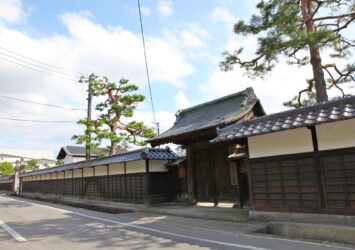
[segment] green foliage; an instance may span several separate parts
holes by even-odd
[[[25,168],[25,169],[32,170],[37,170],[39,169],[39,165],[37,160],[33,159],[31,160],[29,160],[26,165]]]
[[[61,159],[56,162],[56,166],[59,166],[64,165],[64,161],[65,160]]]
[[[305,98],[298,100],[299,97],[297,96],[295,96],[290,100],[283,103],[284,106],[294,108],[299,108],[315,104],[316,102],[317,104],[316,98],[316,94],[313,90],[313,92],[307,92],[306,94],[306,98]]]
[[[327,82],[328,89],[334,87],[338,88],[345,95],[339,86],[341,84],[355,81],[354,74],[355,66],[352,62],[341,70],[334,64],[322,64],[321,58],[316,58],[320,51],[325,53],[325,49],[330,52],[328,56],[347,59],[351,57],[351,51],[355,46],[355,41],[345,37],[345,31],[355,18],[355,1],[345,0],[318,1],[314,0],[274,0],[264,1],[262,0],[256,5],[258,14],[252,16],[249,22],[239,21],[234,25],[234,31],[237,35],[244,36],[252,36],[256,37],[258,44],[253,59],[249,60],[242,60],[244,48],[239,48],[232,53],[227,51],[223,53],[225,58],[220,64],[221,69],[225,71],[232,70],[234,65],[237,65],[245,71],[250,78],[263,77],[274,68],[277,64],[280,57],[288,58],[288,63],[300,66],[309,65],[320,68],[320,72],[313,71],[313,78],[307,81],[307,91],[301,91],[300,93],[312,92],[311,89]],[[313,53],[314,58],[320,59],[311,61],[308,55]],[[319,96],[322,93],[316,93],[317,101]],[[326,80],[322,72],[328,77]],[[312,98],[313,94],[306,96]],[[297,97],[293,101],[301,98]],[[311,100],[305,102],[312,103]]]
[[[128,143],[141,146],[146,145],[143,138],[153,138],[155,134],[154,130],[146,125],[142,122],[130,121],[138,104],[144,101],[145,96],[133,92],[138,91],[138,86],[131,84],[129,84],[127,79],[122,78],[118,83],[109,81],[108,77],[103,77],[103,78],[90,81],[91,87],[91,95],[102,101],[97,104],[95,109],[98,113],[97,118],[89,122],[85,119],[81,119],[78,123],[87,126],[90,132],[92,140],[91,143],[92,148],[94,148],[101,144],[103,140],[107,139],[111,142],[110,149],[110,154],[114,154],[118,148],[126,148]],[[89,140],[89,134],[84,135],[74,136],[73,138],[78,144],[85,143]]]
[[[4,175],[12,173],[16,172],[15,171],[15,170],[11,163],[4,161],[5,162],[1,162],[0,165],[0,173],[4,174]]]

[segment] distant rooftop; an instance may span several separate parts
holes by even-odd
[[[64,146],[66,147],[62,147],[59,152],[57,158],[58,160],[63,159],[64,159],[66,155],[77,157],[85,157],[86,153],[86,148],[83,146]],[[108,150],[107,148],[99,147],[94,150],[92,150],[92,156],[96,156],[101,152],[108,152]],[[124,149],[118,149],[118,153],[123,153],[127,151]]]
[[[0,154],[5,154],[13,156],[18,156],[23,158],[38,159],[44,158],[45,159],[53,159],[53,154],[52,150],[40,149],[31,149],[13,148],[0,148]]]

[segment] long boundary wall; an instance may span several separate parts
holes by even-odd
[[[23,193],[35,193],[48,194],[60,196],[69,196],[83,198],[104,199],[108,200],[121,201],[140,203],[155,203],[169,201],[171,197],[171,176],[165,166],[166,161],[158,160],[149,160],[148,169],[145,160],[138,160],[125,163],[119,163],[107,165],[101,165],[93,167],[87,167],[80,169],[72,169],[60,172],[55,172],[35,175],[22,177],[21,187]]]

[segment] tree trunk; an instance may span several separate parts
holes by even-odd
[[[111,141],[110,154],[111,155],[115,155],[117,152],[117,143],[113,141]]]
[[[117,152],[117,142],[112,140],[111,138],[110,154],[111,155],[115,155]],[[111,126],[110,127],[112,134],[116,135],[114,134],[116,134],[117,127],[115,124]]]
[[[326,83],[324,78],[324,74],[322,68],[322,63],[319,51],[319,46],[315,43],[309,43],[310,61],[312,66],[314,83],[316,91],[316,98],[318,103],[328,101],[327,91],[326,87]],[[311,5],[312,4],[310,0],[301,0],[301,7],[302,17],[305,23],[307,32],[310,33],[314,31],[312,14]]]

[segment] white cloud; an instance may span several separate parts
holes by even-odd
[[[149,7],[141,6],[141,13],[144,15],[149,16],[150,14],[150,8]]]
[[[157,111],[159,112],[155,112],[157,122],[159,122],[159,127],[160,133],[161,133],[172,127],[175,121],[175,117],[174,113],[169,112],[165,111]],[[135,117],[133,118],[137,121],[144,121],[146,125],[152,127],[152,128],[156,128],[156,124],[155,126],[154,121],[153,115],[151,111],[143,111],[139,110],[135,112]]]
[[[0,3],[0,21],[11,23],[15,23],[19,22],[24,18],[25,14],[23,8],[22,2],[19,0],[1,0]]]
[[[191,102],[190,102],[186,96],[183,91],[179,91],[177,95],[176,95],[174,99],[175,99],[175,106],[177,110],[179,110],[187,108],[192,106]]]
[[[197,36],[192,32],[186,29],[185,29],[181,31],[181,38],[185,46],[192,47],[192,48],[196,48],[207,47],[207,44],[204,42]]]
[[[106,28],[93,21],[89,12],[67,13],[61,16],[63,23],[68,31],[68,35],[56,35],[43,38],[34,38],[20,31],[0,25],[0,46],[37,60],[63,68],[86,73],[94,72],[100,76],[107,75],[112,81],[117,81],[122,77],[126,77],[133,83],[142,86],[146,83],[143,52],[140,35],[127,30],[122,27]],[[5,95],[47,103],[84,107],[86,106],[86,87],[76,85],[77,74],[68,72],[69,75],[51,73],[43,74],[0,59],[0,92]],[[74,144],[69,138],[74,134],[82,133],[83,129],[75,124],[43,124],[0,121],[0,130],[8,132],[0,139],[0,146],[13,147],[20,145],[24,147],[38,148],[39,147],[57,149],[64,144]],[[186,57],[181,49],[163,38],[157,37],[147,37],[146,42],[148,59],[152,83],[158,81],[177,86],[182,86],[184,77],[192,73],[194,69],[187,61]],[[85,117],[85,112],[75,112],[66,110],[54,109],[0,99],[1,110],[0,116],[27,119],[50,120],[64,120],[75,121],[79,118]],[[162,117],[162,127],[167,128],[175,120],[173,114],[160,114],[158,109],[158,116]],[[63,79],[58,77],[70,78],[74,80]],[[31,67],[35,67],[25,63],[21,63]],[[5,57],[10,61],[15,59]]]
[[[160,14],[165,17],[171,16],[173,13],[173,2],[166,0],[159,0],[157,6],[157,8]]]
[[[216,7],[213,11],[211,16],[213,21],[218,22],[222,22],[225,26],[226,30],[231,31],[233,30],[233,27],[237,20],[237,18],[231,14],[231,12],[224,8],[220,7]]]
[[[253,87],[254,91],[264,107],[267,113],[272,113],[279,112],[286,109],[282,104],[285,101],[290,100],[293,96],[297,95],[300,90],[306,88],[306,79],[311,78],[312,74],[311,66],[300,67],[287,65],[285,59],[280,59],[278,65],[274,68],[272,72],[263,79],[251,79],[244,75],[241,69],[237,65],[233,71],[223,72],[218,69],[215,69],[206,82],[199,85],[199,90],[205,98],[210,99],[219,97],[243,90],[248,87]],[[340,92],[335,89],[328,91],[329,97],[339,96]],[[355,89],[345,87],[346,93],[355,93]]]

